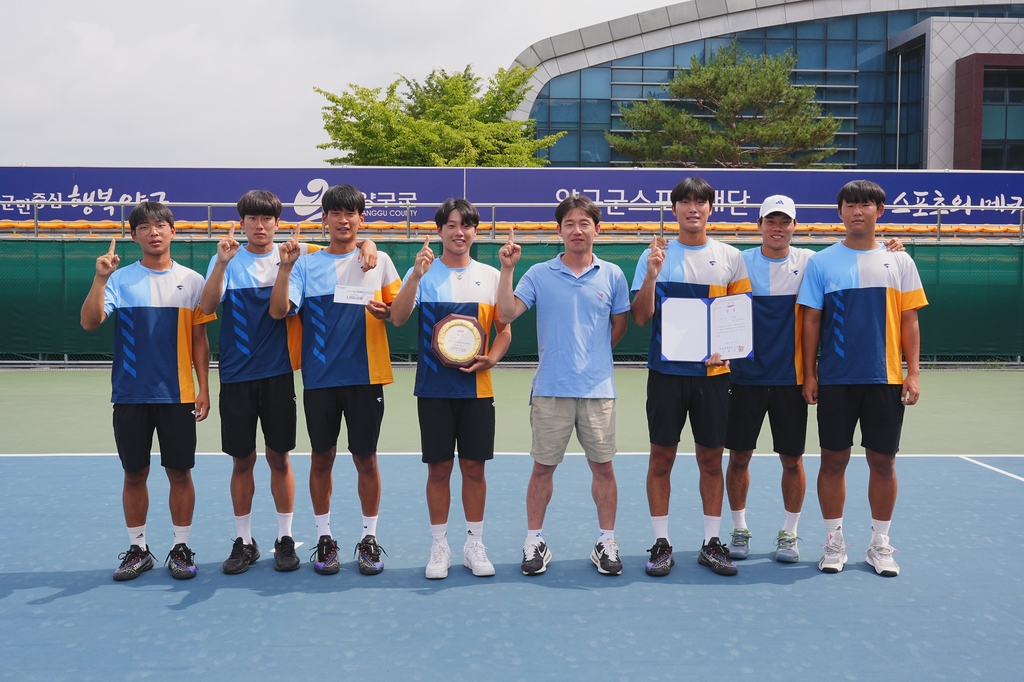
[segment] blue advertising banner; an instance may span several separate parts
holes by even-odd
[[[885,222],[935,224],[939,210],[944,224],[1018,224],[1024,201],[1024,172],[954,171],[747,170],[613,169],[360,168],[350,167],[304,169],[61,168],[4,167],[0,169],[0,220],[31,220],[34,208],[7,203],[20,200],[44,202],[39,211],[40,220],[120,220],[120,208],[84,205],[93,202],[122,202],[133,204],[147,199],[168,202],[233,203],[249,189],[269,189],[286,203],[311,204],[286,208],[281,219],[320,221],[319,197],[330,185],[347,182],[359,188],[367,197],[366,221],[405,222],[407,211],[413,222],[429,222],[433,217],[433,208],[448,198],[464,196],[481,207],[484,220],[491,220],[490,205],[499,205],[495,217],[501,221],[552,221],[552,208],[511,207],[507,204],[554,204],[572,193],[583,193],[604,204],[605,222],[656,222],[673,186],[685,176],[700,174],[716,188],[713,222],[748,223],[756,221],[756,208],[743,208],[743,204],[759,204],[764,197],[778,193],[790,195],[798,205],[834,205],[837,190],[850,179],[867,178],[879,183],[887,193]],[[835,209],[801,209],[800,222],[832,222],[837,220]],[[177,207],[174,213],[179,220],[206,220],[206,207]],[[214,208],[212,218],[219,221],[238,219],[232,208]]]

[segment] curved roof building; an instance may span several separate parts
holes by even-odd
[[[835,143],[839,151],[827,161],[850,167],[877,168],[1024,169],[1024,5],[989,0],[690,0],[549,37],[522,51],[515,63],[537,68],[530,94],[512,117],[537,119],[537,135],[566,130],[567,134],[548,152],[554,166],[607,166],[631,163],[611,150],[603,133],[624,129],[618,105],[651,96],[667,97],[663,87],[673,76],[677,66],[687,67],[693,55],[702,61],[733,40],[750,53],[779,54],[791,48],[798,58],[793,81],[813,85],[823,109],[843,122]]]

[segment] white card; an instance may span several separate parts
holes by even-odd
[[[360,305],[366,305],[368,301],[373,300],[375,291],[369,288],[353,286],[337,285],[334,297],[334,303],[342,303]]]

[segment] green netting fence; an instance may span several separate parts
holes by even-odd
[[[1015,359],[1024,354],[1024,243],[949,244],[910,244],[906,248],[917,264],[930,305],[921,312],[922,356],[926,359],[964,361],[992,359]],[[103,359],[112,353],[112,324],[87,334],[79,325],[79,309],[91,285],[96,258],[109,247],[105,240],[68,240],[0,239],[0,303],[4,312],[0,327],[0,359],[13,360]],[[171,251],[175,260],[204,274],[216,247],[215,241],[176,241]],[[597,244],[595,251],[600,257],[620,265],[630,283],[645,243]],[[517,321],[508,358],[528,360],[536,358],[535,319],[532,310]],[[630,320],[627,334],[614,351],[618,360],[643,360],[646,355],[650,327],[638,328]],[[415,324],[400,328],[388,327],[392,355],[397,359],[415,359]],[[557,243],[523,244],[523,256],[517,270],[517,278],[534,264],[551,258],[561,250]],[[401,275],[411,266],[420,242],[381,242],[378,246],[392,257]],[[499,267],[497,252],[502,243],[477,243],[473,248],[476,260]],[[124,264],[142,257],[138,246],[127,239],[117,245]],[[209,326],[212,350],[216,353],[219,322]]]

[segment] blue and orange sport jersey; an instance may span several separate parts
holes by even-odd
[[[753,294],[753,328],[754,354],[752,358],[731,360],[731,383],[743,385],[773,386],[802,385],[803,379],[801,336],[803,314],[796,301],[806,268],[806,262],[815,251],[792,247],[787,257],[782,259],[768,259],[759,247],[742,251]]]
[[[270,295],[280,266],[279,248],[277,244],[268,254],[255,254],[241,247],[225,269],[222,299],[223,317],[219,342],[219,374],[221,383],[237,383],[282,375],[298,369],[301,364],[301,322],[298,316],[289,316],[284,320],[275,320],[269,316]],[[300,254],[314,253],[323,247],[300,242]],[[207,279],[211,276],[216,263],[216,256],[209,264]]]
[[[744,261],[739,250],[732,246],[710,239],[700,247],[685,246],[675,238],[667,244],[664,263],[657,280],[655,295],[655,307],[647,367],[664,374],[688,376],[711,376],[729,372],[725,366],[709,367],[700,362],[665,361],[662,356],[661,335],[661,302],[663,297],[709,299],[727,295],[750,292],[751,288]],[[647,271],[647,259],[651,251],[647,248],[640,257],[631,289],[634,294],[642,287]]]
[[[928,305],[916,266],[907,252],[889,252],[883,245],[869,251],[853,250],[838,242],[811,256],[798,298],[798,304],[822,311],[818,381],[821,385],[902,384],[901,313]]]
[[[470,373],[444,366],[438,359],[432,349],[433,327],[451,313],[477,318],[487,335],[481,354],[488,354],[491,344],[498,283],[500,274],[497,269],[473,260],[467,268],[452,269],[436,258],[427,272],[420,280],[414,304],[419,308],[418,359],[414,396],[433,398],[489,398],[494,396],[489,370]],[[406,281],[412,271],[411,267],[406,276]]]
[[[393,263],[386,253],[379,253],[377,267],[367,272],[362,272],[358,249],[341,256],[322,250],[298,259],[291,272],[289,298],[299,311],[302,319],[302,372],[304,388],[311,389],[355,385],[390,384],[393,380],[388,341],[384,321],[373,318],[362,301],[369,297],[390,304],[400,289],[401,281]]]
[[[116,310],[112,373],[112,403],[120,404],[194,403],[196,394],[193,373],[192,328],[216,319],[216,315],[205,315],[198,309],[204,281],[200,274],[175,262],[168,271],[154,271],[136,262],[114,272],[107,281],[104,297],[104,312],[109,318]]]

